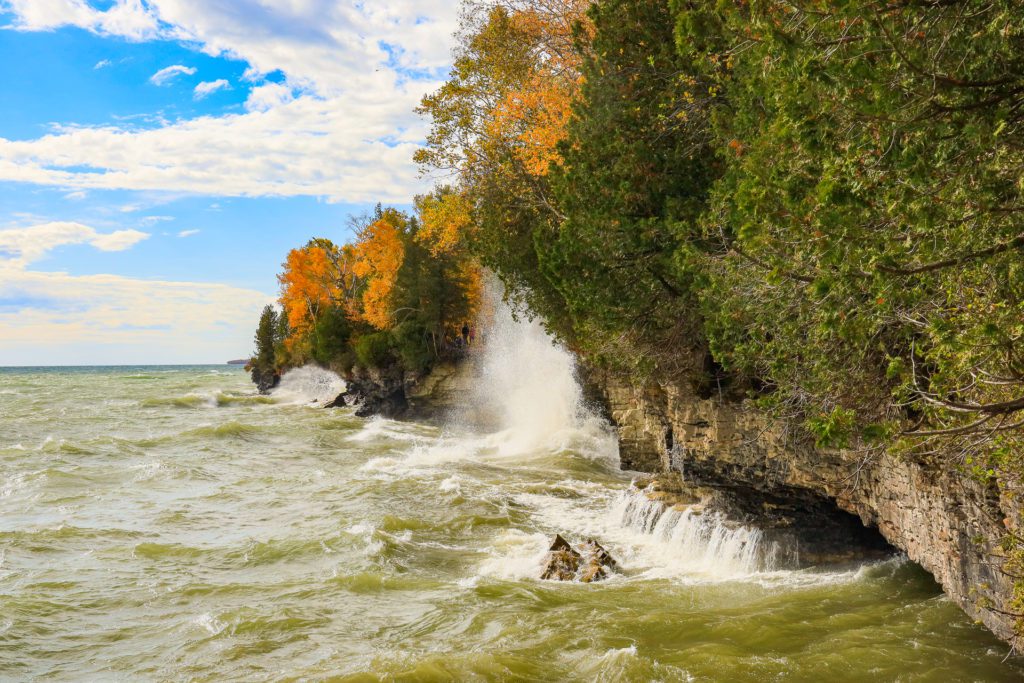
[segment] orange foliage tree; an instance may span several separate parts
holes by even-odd
[[[296,340],[308,335],[321,311],[334,303],[339,293],[336,269],[333,260],[328,252],[336,247],[328,242],[321,240],[319,244],[311,243],[302,248],[290,250],[283,265],[283,272],[277,276],[281,287],[280,301],[291,332],[286,343],[292,346]]]
[[[403,215],[392,209],[387,209],[375,220],[360,231],[357,242],[353,246],[354,257],[353,272],[356,277],[365,279],[366,285],[362,295],[362,319],[378,330],[390,329],[394,323],[392,299],[399,272],[405,258],[405,248],[402,238],[402,232],[407,226],[407,221]]]
[[[536,298],[558,298],[549,291],[537,264],[536,243],[553,239],[564,217],[553,198],[549,172],[562,164],[562,150],[574,105],[578,101],[583,83],[581,72],[594,30],[588,15],[591,0],[468,0],[464,5],[464,18],[453,68],[444,86],[424,98],[418,111],[430,117],[432,126],[425,146],[414,157],[426,171],[441,171],[456,178],[453,189],[443,189],[419,203],[425,236],[435,250],[452,249],[458,241],[465,242],[482,263],[499,275],[511,295],[522,298],[534,310],[549,310],[557,305]]]

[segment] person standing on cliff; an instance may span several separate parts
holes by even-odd
[[[469,342],[470,329],[467,321],[463,326],[461,330],[462,338],[463,342],[463,346],[468,346]]]

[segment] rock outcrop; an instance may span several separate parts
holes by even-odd
[[[776,567],[791,569],[892,557],[897,551],[877,530],[864,526],[859,518],[818,497],[782,498],[740,486],[694,486],[684,481],[677,471],[634,479],[633,486],[650,500],[669,508],[686,509],[699,514],[715,516],[731,524],[760,529],[763,542],[777,549]]]
[[[607,413],[618,430],[622,467],[643,472],[678,472],[688,483],[731,492],[732,501],[742,501],[738,515],[771,510],[783,517],[811,517],[838,509],[856,516],[863,526],[876,528],[885,539],[931,573],[953,601],[1003,639],[1013,640],[1015,620],[1008,605],[1013,592],[1013,579],[1003,572],[1004,555],[1001,545],[1011,521],[1019,519],[1019,504],[941,460],[915,460],[882,453],[867,457],[860,453],[821,449],[797,437],[794,426],[774,420],[750,404],[715,396],[703,399],[692,386],[681,383],[635,385],[616,376],[590,376],[603,398]],[[854,533],[853,527],[834,526],[829,534]]]
[[[279,384],[281,378],[280,374],[274,371],[263,371],[256,367],[252,367],[250,370],[252,382],[256,385],[259,393],[264,395],[269,394],[271,390]]]
[[[363,417],[380,416],[390,418],[404,418],[408,412],[409,406],[406,396],[406,386],[407,378],[401,370],[389,369],[385,370],[364,370],[345,377],[345,391],[324,407],[348,407],[356,409],[356,416]]]
[[[540,578],[547,580],[570,581],[577,580],[584,583],[590,583],[605,579],[618,566],[609,553],[593,539],[589,539],[581,545],[582,552],[577,551],[560,535],[556,535],[549,550]]]
[[[396,368],[381,370],[359,370],[345,377],[346,390],[326,407],[354,407],[358,417],[380,416],[395,419],[413,419],[421,421],[440,420],[457,413],[464,419],[472,418],[472,403],[469,399],[478,383],[479,368],[474,356],[468,355],[458,362],[448,362],[435,365],[428,373],[404,372]]]

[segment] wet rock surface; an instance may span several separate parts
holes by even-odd
[[[410,409],[406,396],[406,378],[404,372],[393,370],[375,371],[353,374],[346,378],[346,390],[324,407],[348,407],[356,409],[356,416],[361,417],[380,416],[393,419],[405,417]]]
[[[618,566],[609,553],[593,539],[589,539],[582,543],[578,552],[560,535],[556,535],[549,549],[548,556],[540,578],[546,580],[569,581],[579,580],[585,584],[605,579]]]
[[[396,368],[381,370],[361,370],[345,376],[346,390],[324,407],[355,408],[357,417],[379,416],[394,419],[425,421],[440,421],[457,409],[462,410],[466,405],[477,380],[478,367],[472,354],[467,354],[458,362],[445,362],[437,365],[427,372],[404,372]]]
[[[560,534],[556,536],[549,550],[545,566],[540,578],[547,580],[569,581],[574,580],[582,562],[582,558]]]

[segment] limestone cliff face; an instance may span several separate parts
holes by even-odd
[[[798,438],[794,427],[772,419],[749,404],[719,399],[700,399],[689,385],[649,383],[641,387],[611,375],[590,378],[604,397],[609,415],[619,432],[622,468],[650,472],[679,471],[689,483],[734,489],[741,497],[746,490],[754,497],[765,494],[799,505],[829,502],[859,517],[866,526],[876,527],[887,540],[934,575],[951,599],[1004,640],[1014,639],[1013,618],[1004,614],[1013,589],[1012,580],[1002,572],[1003,554],[999,544],[1007,531],[1004,520],[1018,518],[1017,504],[1001,495],[995,487],[986,487],[940,462],[918,462],[882,454],[866,460],[860,454],[814,448],[814,444]]]

